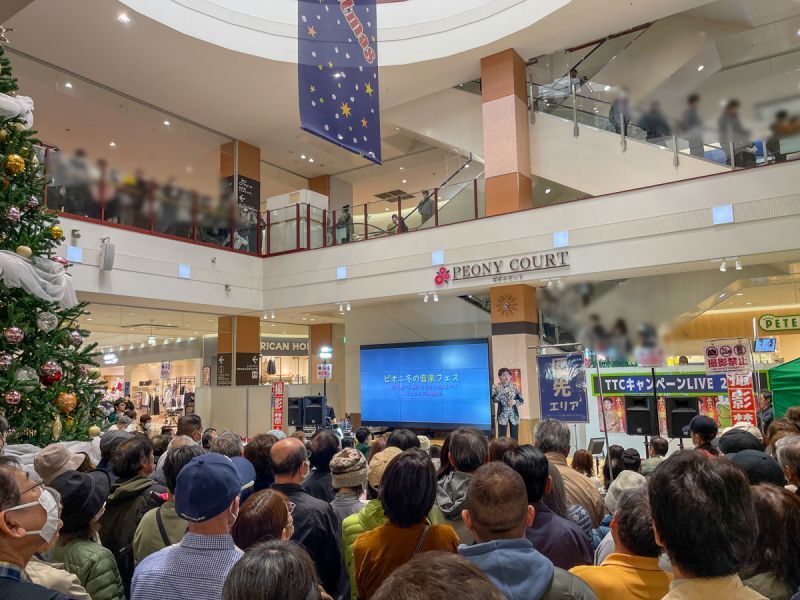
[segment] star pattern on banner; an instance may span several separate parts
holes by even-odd
[[[298,72],[301,125],[303,129],[378,163],[381,159],[378,70],[376,34],[377,30],[375,0],[298,0]]]

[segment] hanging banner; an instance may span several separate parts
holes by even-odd
[[[733,340],[728,343],[712,343],[705,346],[704,351],[706,370],[708,374],[721,373],[741,373],[750,372],[752,368],[750,353],[750,345],[749,340]]]
[[[160,378],[163,380],[167,380],[171,378],[171,374],[172,366],[171,362],[166,361],[161,363],[160,374]]]
[[[623,433],[626,431],[625,426],[625,410],[624,397],[605,396],[601,399],[598,395],[597,399],[599,419],[599,427],[601,432],[618,433]]]
[[[656,373],[655,384],[658,395],[703,396],[723,395],[727,394],[727,384],[725,374],[708,375],[704,373]],[[602,395],[617,396],[652,394],[654,385],[651,373],[602,373]],[[599,395],[599,380],[597,374],[592,374],[592,391],[593,395]]]
[[[272,389],[273,411],[273,429],[279,430],[283,430],[284,395],[285,389],[284,382],[273,382]]]
[[[728,393],[730,404],[731,421],[734,426],[740,422],[745,422],[757,427],[757,405],[753,388],[753,380],[752,373],[732,373],[727,375]]]
[[[584,362],[582,353],[560,355],[538,356],[537,361],[539,376],[539,386],[541,413],[542,419],[554,419],[570,423],[584,423],[589,421],[585,377],[583,368]]]
[[[301,128],[376,163],[381,165],[381,142],[378,67],[377,17],[375,0],[298,0],[298,76]]]

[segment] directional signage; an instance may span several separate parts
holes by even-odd
[[[217,386],[232,386],[232,363],[233,361],[231,353],[219,353],[217,360]]]

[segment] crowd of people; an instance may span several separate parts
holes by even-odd
[[[689,427],[694,448],[669,452],[668,441],[654,437],[644,460],[636,449],[611,446],[600,473],[587,450],[572,451],[569,426],[553,419],[538,422],[531,445],[503,437],[489,441],[482,431],[464,426],[450,433],[440,447],[404,428],[373,438],[370,429],[358,428],[353,439],[323,428],[309,437],[275,430],[253,437],[246,445],[236,432],[205,429],[198,415],[183,416],[165,446],[156,446],[148,429],[129,431],[114,424],[98,440],[99,462],[60,443],[41,449],[28,467],[7,452],[0,456],[0,597],[7,599],[160,600],[164,598],[207,600],[373,600],[506,599],[510,600],[669,599],[783,600],[800,599],[800,406],[768,424],[766,435],[753,426],[736,426],[720,433],[711,419],[696,416]],[[8,425],[0,417],[0,441]]]

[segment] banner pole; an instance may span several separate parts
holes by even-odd
[[[606,446],[606,452],[604,458],[604,462],[607,460],[610,447],[606,417],[603,407],[604,402],[603,393],[602,377],[598,360],[596,353],[594,357],[598,381],[598,389],[600,401],[600,411],[603,423],[603,427]],[[612,465],[609,463],[609,478],[610,482],[609,485],[613,482],[614,476]]]

